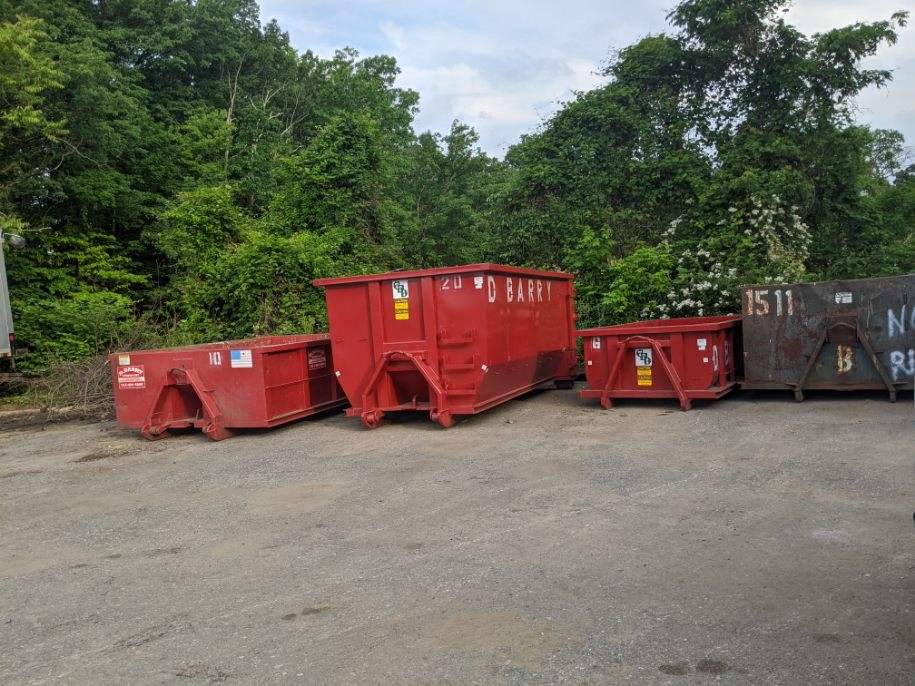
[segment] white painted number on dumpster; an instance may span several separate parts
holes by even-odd
[[[653,350],[650,348],[637,348],[634,352],[636,366],[641,367],[651,367],[653,364]]]
[[[794,312],[793,292],[789,289],[776,289],[770,292],[770,289],[746,289],[745,315],[768,316],[773,310],[770,301],[770,293],[774,301],[774,312],[776,316],[792,316]]]
[[[221,351],[209,352],[209,362],[211,366],[221,366]]]
[[[837,373],[844,374],[852,371],[854,364],[854,348],[844,345],[839,344],[836,348],[837,369]]]
[[[458,290],[462,288],[462,277],[459,275],[455,275],[451,276],[443,276],[441,282],[441,290]]]

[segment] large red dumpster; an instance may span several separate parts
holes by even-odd
[[[587,388],[581,391],[581,398],[599,398],[602,406],[609,409],[613,398],[677,398],[682,408],[688,411],[692,399],[716,399],[731,391],[736,386],[735,331],[740,319],[737,315],[654,320],[582,330],[577,333],[584,338]]]
[[[334,375],[329,336],[321,335],[268,336],[250,339],[165,349],[117,353],[109,356],[117,419],[121,426],[140,429],[142,435],[151,439],[167,436],[167,429],[197,427],[215,441],[231,436],[231,429],[272,427],[329,409],[344,406],[346,402]]]
[[[577,371],[574,324],[573,277],[566,273],[532,270],[485,263],[444,268],[353,277],[315,280],[314,284],[325,288],[337,376],[352,406],[347,414],[360,417],[368,427],[377,426],[386,411],[429,410],[431,419],[446,427],[452,425],[454,416],[478,413],[550,381],[569,385]]]

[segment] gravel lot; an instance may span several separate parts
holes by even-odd
[[[340,414],[212,444],[197,432],[150,444],[110,423],[70,424],[0,433],[0,683],[408,682],[490,683],[565,682],[913,683],[915,671],[915,420],[910,393],[894,406],[878,395],[818,395],[798,406],[785,394],[744,394],[682,414],[672,402],[627,402],[606,413],[568,391],[548,391],[517,400],[444,431],[420,417],[398,417],[372,432]]]

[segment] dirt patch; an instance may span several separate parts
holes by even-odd
[[[144,555],[147,557],[157,557],[165,555],[175,555],[179,553],[185,549],[179,545],[174,547],[166,548],[160,548],[154,549],[147,551]]]
[[[18,476],[22,476],[40,474],[44,472],[44,469],[34,468],[24,468],[0,473],[0,479],[12,478]]]
[[[112,454],[102,451],[95,451],[97,452],[92,452],[70,461],[72,463],[83,463],[96,461],[106,459],[113,456]]]
[[[340,495],[341,489],[338,484],[328,483],[306,483],[302,484],[293,484],[260,490],[244,498],[249,508],[259,514],[274,515],[283,515],[312,512],[330,503]]]
[[[558,650],[564,642],[556,633],[552,621],[524,616],[509,612],[457,612],[435,621],[428,628],[428,639],[432,644],[432,649],[438,651],[487,655],[492,659],[510,663],[519,668],[529,671],[537,671],[548,656]]]
[[[133,450],[104,448],[86,454],[69,461],[71,463],[86,463],[113,458],[121,457],[137,451]]]
[[[223,682],[231,678],[232,674],[225,670],[217,666],[202,664],[194,664],[178,668],[174,673],[176,677],[197,680],[201,680],[213,683]]]
[[[71,421],[95,422],[113,418],[113,414],[108,408],[69,406],[57,408],[36,408],[6,411],[0,411],[0,433],[18,430],[39,428],[53,424]]]
[[[659,666],[659,671],[665,674],[673,676],[686,676],[689,671],[689,664],[685,662],[677,662],[679,663],[664,664]]]

